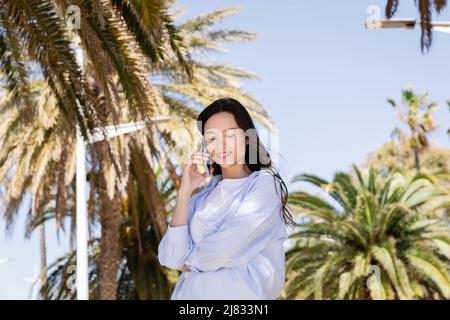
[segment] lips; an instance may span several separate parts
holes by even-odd
[[[223,153],[219,153],[216,155],[220,158],[225,158],[229,155],[231,154],[231,150],[230,152]]]

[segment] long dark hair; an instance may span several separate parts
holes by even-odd
[[[286,185],[271,160],[267,150],[259,139],[256,128],[250,115],[247,110],[240,102],[235,99],[226,97],[216,100],[205,108],[197,117],[197,126],[202,135],[204,135],[204,126],[207,120],[214,114],[225,111],[233,114],[238,126],[246,132],[254,135],[246,145],[245,158],[245,163],[251,172],[259,171],[263,168],[269,169],[274,177],[274,183],[280,182],[281,192],[280,198],[282,203],[282,213],[285,224],[292,226],[296,224],[292,217],[290,210],[287,205],[288,199],[288,191]],[[213,169],[212,175],[217,175],[222,173],[220,165],[215,162],[211,165]],[[252,155],[252,161],[249,160]]]

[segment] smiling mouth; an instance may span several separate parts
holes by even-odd
[[[224,158],[231,154],[231,150],[230,152],[224,153],[219,153],[216,155],[220,158]]]

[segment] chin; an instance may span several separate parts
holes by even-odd
[[[224,163],[220,162],[215,160],[216,163],[222,168],[228,168],[239,165],[240,164],[245,164],[245,162],[243,159],[242,162],[236,162],[236,159],[232,160],[228,158],[228,159],[225,160]]]
[[[220,165],[221,168],[229,168],[240,165],[237,163],[219,163],[215,162]]]

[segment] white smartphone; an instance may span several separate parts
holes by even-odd
[[[205,172],[208,178],[211,175],[209,169],[208,165],[210,161],[210,156],[203,164]],[[202,151],[203,153],[207,153],[206,144],[204,137],[202,137]]]

